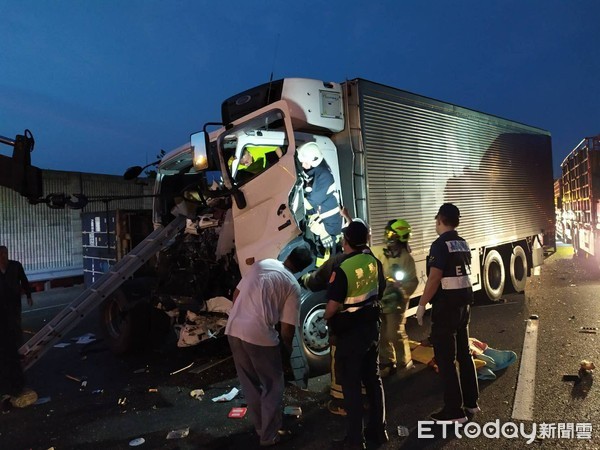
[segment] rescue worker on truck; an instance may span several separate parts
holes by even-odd
[[[313,142],[308,142],[297,148],[297,156],[304,170],[305,182],[304,188],[305,192],[305,206],[309,219],[308,227],[314,235],[318,236],[321,245],[327,250],[334,254],[337,240],[342,228],[342,218],[340,211],[339,196],[333,175],[318,145]]]
[[[242,150],[237,167],[234,165],[235,157],[230,158],[229,163],[230,169],[235,172],[235,177],[237,181],[245,180],[250,178],[265,170],[271,165],[276,163],[280,159],[283,154],[281,148],[276,146],[262,146],[248,145]]]
[[[412,365],[412,361],[408,336],[405,329],[406,319],[406,312],[410,297],[416,289],[418,282],[415,263],[408,243],[412,230],[408,222],[402,219],[393,219],[388,222],[384,232],[387,245],[384,251],[384,257],[382,261],[386,278],[386,289],[382,298],[382,318],[380,348],[380,362],[381,376],[385,377],[395,374],[398,366],[409,369]]]
[[[345,258],[332,272],[327,292],[327,302],[324,317],[328,322],[330,332],[336,346],[335,365],[341,381],[347,418],[346,434],[344,438],[333,442],[334,448],[347,449],[365,449],[365,438],[380,445],[387,441],[383,384],[379,375],[378,359],[380,300],[385,288],[385,281],[382,264],[368,249],[369,229],[364,223],[353,221],[343,231],[342,245]],[[361,392],[361,382],[365,387],[369,404],[367,424],[363,435],[363,406]]]

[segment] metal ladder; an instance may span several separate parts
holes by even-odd
[[[96,281],[22,346],[19,351],[23,357],[22,363],[25,370],[32,366],[47,351],[87,316],[87,314],[96,308],[141,267],[145,262],[159,251],[172,238],[186,226],[186,216],[179,215],[165,227],[155,230],[118,262],[110,268],[110,271],[103,275]]]

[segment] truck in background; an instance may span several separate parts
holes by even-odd
[[[156,231],[114,267],[115,272],[100,280],[80,302],[86,306],[70,308],[79,313],[101,303],[109,341],[122,352],[175,322],[182,323],[183,310],[201,311],[213,298],[230,298],[240,278],[254,262],[267,257],[283,260],[296,245],[308,245],[318,257],[325,252],[309,230],[304,203],[304,181],[295,149],[306,142],[316,142],[332,171],[343,204],[353,217],[360,217],[371,225],[373,251],[380,256],[384,245],[383,230],[388,220],[401,217],[410,223],[413,230],[411,245],[421,281],[413,297],[421,295],[426,278],[425,263],[430,244],[436,238],[434,218],[441,203],[452,202],[461,209],[461,233],[471,245],[472,264],[470,277],[474,288],[496,301],[507,290],[523,291],[532,268],[543,264],[544,245],[554,245],[554,222],[551,138],[547,131],[361,79],[338,83],[292,77],[260,85],[223,101],[220,123],[208,123],[184,145],[163,156],[158,167],[154,194],[153,219]],[[313,376],[329,371],[328,329],[323,316],[326,301],[325,292],[302,291],[300,324],[294,345]],[[277,157],[250,174],[236,163],[248,147],[278,148]],[[160,250],[156,276],[129,279],[141,262]],[[41,335],[22,351],[35,359],[36,349],[52,341]],[[62,320],[72,326],[71,316]],[[52,323],[45,334],[52,334]]]
[[[575,255],[594,258],[600,268],[600,135],[590,137],[586,137],[568,154],[561,164],[562,174],[560,181],[562,193],[561,222],[557,228],[561,229],[564,241],[572,243]]]

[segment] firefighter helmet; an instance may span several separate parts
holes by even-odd
[[[318,166],[322,162],[324,158],[317,144],[313,142],[308,142],[298,147],[297,151],[298,159],[301,163],[305,163],[309,164],[313,168]]]
[[[411,227],[407,221],[402,219],[395,219],[389,221],[385,229],[385,237],[388,241],[391,240],[397,240],[401,242],[408,242],[412,231]]]

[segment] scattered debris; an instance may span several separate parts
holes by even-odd
[[[204,389],[195,389],[190,392],[190,396],[198,400],[202,400],[205,393],[203,390]]]
[[[138,369],[133,372],[133,373],[137,374],[142,373],[148,373],[149,371],[149,369],[147,365],[145,368]]]
[[[71,345],[70,343],[58,343],[53,346],[55,348],[64,348]]]
[[[232,407],[228,415],[229,418],[242,418],[246,415],[247,409],[247,407]]]
[[[38,405],[48,403],[51,401],[51,397],[40,397],[34,404],[34,405]]]
[[[74,376],[67,374],[65,374],[65,376],[66,378],[76,382],[80,383],[85,379],[83,378],[78,378]]]
[[[184,371],[190,368],[194,365],[194,362],[193,362],[188,365],[180,369],[170,373],[170,375],[173,375]]]
[[[575,320],[575,315],[571,315],[573,316],[569,317],[569,320]]]
[[[156,388],[149,388],[148,391],[150,393],[157,393],[158,391],[158,389]]]
[[[236,397],[239,392],[239,391],[236,387],[232,388],[230,392],[214,398],[211,400],[214,402],[226,402],[230,401],[234,398]]]
[[[572,283],[568,286],[572,287],[576,287],[576,284]]]
[[[584,371],[588,373],[589,373],[595,369],[595,364],[592,362],[588,360],[582,360],[580,363],[580,370]]]
[[[145,439],[143,438],[138,438],[134,439],[129,442],[129,446],[133,447],[138,446],[139,446],[145,443]]]
[[[179,439],[187,437],[189,434],[190,429],[188,428],[181,429],[177,430],[173,430],[168,433],[166,437],[166,439]]]
[[[91,393],[95,395],[103,394],[104,392],[104,390],[102,389],[95,389],[97,390],[93,390]]]
[[[302,410],[300,406],[286,406],[284,409],[284,415],[296,417],[294,418],[300,418],[302,414]]]
[[[87,344],[96,340],[95,335],[92,333],[87,333],[83,335],[78,337],[72,338],[73,342],[74,340],[76,344]]]
[[[125,406],[127,403],[127,398],[125,397],[121,398],[119,398],[118,401],[118,405],[123,406]]]

